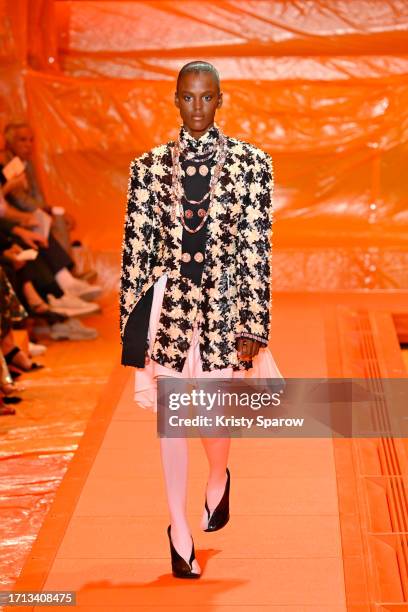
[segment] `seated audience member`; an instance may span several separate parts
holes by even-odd
[[[64,294],[46,260],[41,255],[41,248],[36,259],[28,261],[21,260],[19,256],[24,249],[14,241],[15,239],[12,234],[8,235],[0,231],[0,262],[6,272],[7,276],[20,300],[31,317],[45,319],[50,328],[42,330],[53,339],[69,339],[73,340],[88,339],[94,339],[98,335],[95,329],[84,326],[78,320],[69,318],[89,314],[99,308],[97,305],[86,302],[68,294]],[[42,237],[38,237],[32,232],[26,231],[22,233],[20,228],[17,235],[23,237],[20,243],[24,244],[24,239],[28,240],[27,245],[38,248],[35,241],[40,241]]]
[[[74,266],[72,260],[51,232],[47,242],[42,236],[24,227],[15,220],[2,216],[1,201],[0,199],[0,254],[8,276],[16,292],[31,316],[38,316],[46,319],[51,326],[48,334],[54,339],[93,339],[98,335],[95,329],[86,327],[75,319],[68,319],[68,317],[81,316],[99,310],[99,305],[87,302],[99,294],[99,288],[74,277],[69,270]],[[35,260],[21,261],[20,256],[23,251],[30,248],[36,250],[38,254]],[[4,182],[2,189],[7,191],[8,181]],[[24,216],[32,213],[19,213]]]
[[[36,226],[37,221],[32,212],[23,212],[10,205],[4,197],[13,189],[26,184],[25,172],[9,180],[7,180],[3,174],[1,164],[0,166],[0,217],[8,219],[28,228]]]
[[[5,162],[10,162],[14,157],[18,157],[25,165],[25,180],[8,191],[7,200],[15,209],[21,212],[34,212],[40,208],[51,216],[52,220],[51,231],[62,245],[67,253],[71,254],[71,242],[69,236],[69,230],[75,226],[75,222],[72,216],[59,207],[52,207],[48,206],[42,193],[37,179],[32,159],[34,137],[30,126],[25,122],[7,124],[4,135],[6,145]],[[87,275],[95,275],[88,271]],[[98,286],[99,294],[102,290]]]
[[[18,299],[2,267],[0,267],[0,311],[1,315],[0,328],[0,347],[7,364],[21,373],[23,371],[29,371],[38,369],[42,366],[33,365],[29,356],[21,349],[15,345],[12,328],[13,322],[21,321],[27,318],[27,313]]]
[[[42,366],[32,362],[31,358],[23,350],[16,346],[14,339],[12,328],[12,323],[24,320],[27,316],[27,314],[17,298],[11,286],[3,269],[0,266],[0,383],[0,415],[12,414],[16,411],[6,404],[17,403],[22,399],[11,395],[16,391],[20,390],[14,382],[10,373],[11,368],[15,377],[19,375],[24,371],[34,371],[40,369]]]
[[[30,231],[27,226],[30,220],[26,219],[26,226],[22,225],[18,220],[14,220],[7,214],[5,208],[1,206],[1,197],[0,199],[0,233],[6,233],[13,234],[13,240],[22,246],[28,245],[29,248],[38,249],[36,242],[40,243],[41,249],[40,254],[56,277],[56,281],[60,286],[61,290],[50,292],[52,296],[59,298],[63,298],[63,292],[81,300],[92,300],[100,295],[101,288],[75,277],[71,272],[74,266],[74,262],[54,235],[52,231],[49,233],[48,240],[46,240],[35,232]],[[81,307],[89,312],[93,312],[98,309],[97,305],[91,308],[87,305],[76,303],[76,307]],[[2,192],[7,192],[8,181],[3,178],[3,184],[1,188]],[[53,304],[55,308],[67,306],[65,298],[62,303],[57,303]],[[18,214],[28,216],[33,213],[20,213]],[[35,234],[38,238],[33,238]]]
[[[20,211],[33,212],[40,208],[52,215],[52,208],[48,206],[43,195],[38,182],[32,159],[34,136],[30,127],[26,122],[9,123],[5,128],[4,137],[6,146],[5,157],[6,164],[11,161],[14,157],[18,157],[23,163],[25,167],[25,184],[19,184],[9,191],[7,198],[11,205]],[[67,223],[68,229],[73,229],[75,223],[72,217],[64,214]],[[68,251],[70,244],[64,239],[64,246]]]
[[[93,286],[74,277],[69,270],[73,265],[72,261],[56,239],[50,234],[48,242],[37,233],[22,227],[13,222],[0,218],[0,243],[6,248],[14,243],[20,246],[23,250],[32,249],[38,252],[37,257],[31,262],[33,270],[38,270],[41,265],[43,271],[47,268],[52,277],[52,283],[45,282],[44,274],[39,274],[36,281],[38,285],[37,289],[44,299],[48,299],[46,290],[49,290],[52,308],[62,308],[66,305],[75,303],[75,307],[79,308],[89,313],[99,310],[98,305],[84,301],[93,299],[98,293],[98,288],[94,293]],[[61,300],[57,303],[55,299]]]
[[[0,416],[15,414],[16,410],[9,404],[18,403],[21,401],[21,397],[14,396],[11,394],[21,390],[14,382],[10,375],[7,365],[0,349]],[[1,318],[1,311],[0,316]]]

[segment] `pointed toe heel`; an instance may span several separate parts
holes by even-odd
[[[229,521],[230,516],[229,511],[230,480],[230,473],[228,468],[226,469],[227,475],[227,480],[223,496],[221,500],[215,509],[212,514],[211,514],[207,504],[207,500],[205,500],[205,508],[207,512],[208,518],[208,527],[203,531],[209,532],[213,532],[222,529]]]
[[[196,579],[200,578],[201,574],[198,574],[192,571],[192,564],[195,559],[195,554],[194,543],[192,540],[192,550],[189,562],[188,564],[182,556],[178,553],[173,544],[171,537],[171,525],[169,525],[167,530],[170,546],[171,555],[172,573],[174,577],[188,579]]]

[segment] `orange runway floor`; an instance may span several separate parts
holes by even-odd
[[[113,349],[111,363],[114,368],[61,485],[17,581],[14,590],[68,590],[77,592],[77,609],[116,612],[129,609],[163,611],[189,610],[210,611],[338,612],[348,610],[363,612],[407,609],[405,561],[408,515],[403,496],[394,496],[395,487],[405,492],[406,446],[402,440],[386,445],[380,440],[284,439],[234,439],[231,451],[231,520],[224,530],[210,535],[199,530],[207,472],[203,449],[198,439],[190,439],[189,514],[198,558],[204,574],[199,581],[182,581],[172,578],[166,530],[168,519],[154,415],[138,407],[132,400],[132,369],[116,366],[118,352]],[[407,376],[392,315],[408,313],[407,294],[309,294],[281,293],[274,296],[272,350],[284,377]],[[94,353],[94,361],[107,358]],[[104,347],[113,347],[112,338]]]

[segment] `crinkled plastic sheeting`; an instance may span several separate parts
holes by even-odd
[[[11,588],[21,569],[54,498],[57,489],[77,448],[85,428],[107,382],[113,363],[118,363],[120,351],[117,336],[117,292],[110,292],[110,296],[105,293],[102,302],[103,318],[95,317],[94,322],[87,321],[87,325],[95,325],[100,333],[100,338],[79,344],[75,342],[54,343],[50,351],[36,359],[47,366],[42,370],[22,376],[18,383],[26,389],[19,394],[24,401],[17,406],[15,416],[0,416],[0,589]]]
[[[175,77],[182,64],[196,57],[215,62],[222,76],[226,100],[218,121],[229,134],[248,140],[274,154],[276,174],[275,283],[280,288],[355,286],[407,286],[403,270],[408,220],[406,208],[408,105],[408,4],[399,0],[312,2],[264,1],[156,1],[150,2],[38,0],[26,6],[27,34],[16,46],[26,48],[24,75],[30,120],[35,128],[38,162],[45,191],[50,202],[68,207],[79,220],[78,235],[99,250],[120,249],[124,202],[129,161],[137,154],[174,136],[178,118],[172,103]],[[317,261],[330,267],[330,286],[321,276],[316,280]],[[303,258],[294,275],[288,275],[288,265],[294,252]],[[24,0],[9,4],[24,18]]]

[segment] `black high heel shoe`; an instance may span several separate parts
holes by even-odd
[[[169,525],[167,531],[168,536],[169,538],[171,554],[172,572],[174,576],[179,578],[196,579],[200,577],[200,574],[194,573],[192,570],[192,563],[195,559],[194,543],[192,541],[192,550],[190,558],[189,563],[186,562],[184,558],[179,555],[174,546],[172,542],[171,535],[171,525]]]
[[[7,365],[17,369],[18,371],[13,373],[16,375],[14,377],[11,371],[9,372],[13,378],[20,375],[19,371],[24,372],[28,372],[35,371],[41,369],[45,367],[44,365],[33,362],[29,368],[24,368],[13,363],[14,357],[22,350],[17,346],[16,346],[4,355]]]
[[[227,480],[223,496],[221,500],[211,515],[207,502],[207,498],[205,501],[205,508],[207,512],[208,516],[208,527],[203,531],[210,532],[219,530],[223,528],[228,522],[230,517],[229,512],[229,504],[230,482],[230,473],[228,468],[226,469],[227,475]]]

